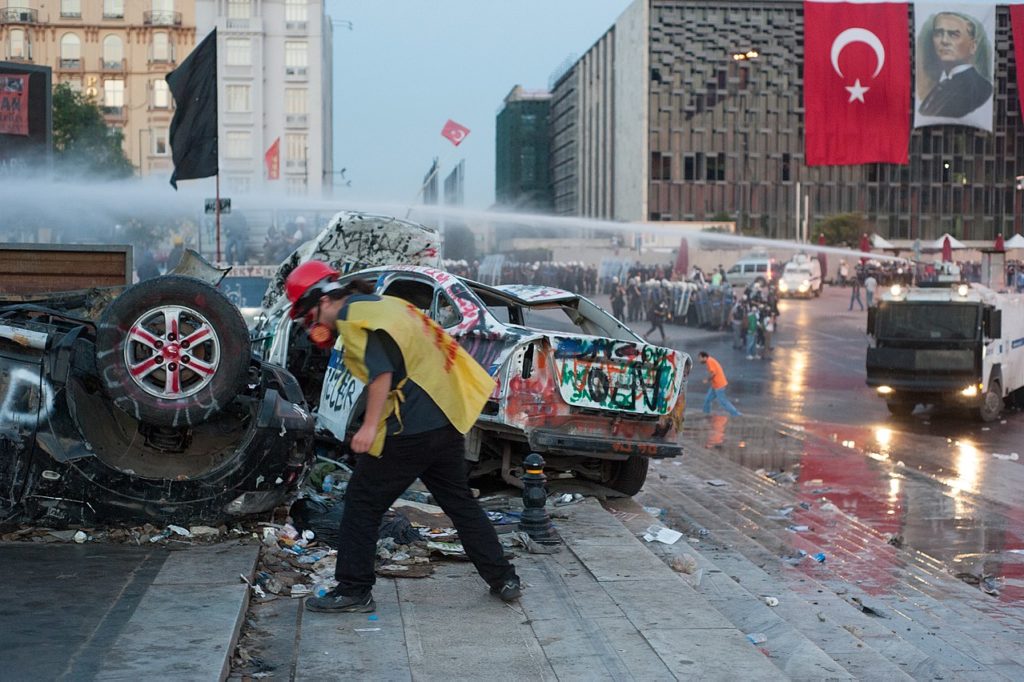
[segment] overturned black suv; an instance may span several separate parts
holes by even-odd
[[[221,274],[200,261],[184,274],[167,275],[125,287],[83,289],[53,294],[0,294],[0,520],[43,521],[49,525],[86,524],[101,521],[172,523],[218,523],[274,508],[295,492],[309,463],[314,424],[295,378],[280,367],[262,361],[251,353],[249,332],[237,308],[215,286]]]

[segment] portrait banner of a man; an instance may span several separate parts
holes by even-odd
[[[916,2],[914,6],[915,24],[915,89],[914,128],[950,124],[968,125],[991,132],[993,128],[993,96],[995,5],[972,4],[961,5],[938,2]]]

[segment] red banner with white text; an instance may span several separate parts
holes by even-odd
[[[0,134],[22,135],[27,136],[29,132],[28,127],[28,95],[29,79],[28,75],[22,75],[0,74]]]
[[[1016,4],[1009,6],[1012,32],[1012,39],[1017,67],[1016,69],[1017,93],[1024,93],[1024,5]],[[1024,116],[1024,97],[1018,96],[1019,101],[1022,113]]]
[[[280,138],[277,138],[274,142],[268,149],[265,154],[265,163],[267,180],[278,180],[280,176]]]
[[[911,85],[907,3],[858,3],[805,1],[804,6],[804,71],[805,153],[807,165],[847,165],[871,163],[908,163]]]

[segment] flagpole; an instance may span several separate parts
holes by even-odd
[[[221,226],[220,193],[219,172],[215,175],[216,181],[215,216],[216,226],[216,258],[218,265],[221,261]]]

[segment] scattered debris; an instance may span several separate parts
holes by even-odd
[[[681,538],[683,534],[677,531],[655,524],[648,527],[646,532],[642,537],[648,542],[656,541],[669,545],[673,544]]]
[[[756,646],[767,642],[767,636],[763,633],[750,633],[746,635],[746,636],[749,641]]]
[[[686,555],[681,555],[673,558],[671,564],[671,568],[676,572],[690,575],[694,574],[699,569],[696,561],[693,557]]]
[[[868,615],[883,618],[889,618],[882,610],[877,607],[863,603],[860,598],[854,596],[849,598],[850,604],[852,604],[862,612]]]
[[[80,544],[86,542],[89,538],[88,534],[81,530],[78,531],[73,534],[73,539],[75,543]]]
[[[791,532],[801,533],[802,532],[807,532],[811,530],[809,526],[800,524],[796,524],[798,525],[793,525],[787,526],[787,530]]]
[[[1018,461],[1019,455],[1016,451],[1008,454],[998,453],[993,452],[992,455],[994,458],[1005,461]]]
[[[813,555],[814,560],[819,563],[825,563],[826,559],[826,555],[823,551]]]
[[[771,607],[775,607],[779,605],[779,601],[776,597],[770,596],[763,596],[763,599],[767,606]]]
[[[904,543],[904,539],[902,535],[893,535],[887,538],[888,544],[898,548],[902,547]]]
[[[717,487],[721,487],[729,485],[726,481],[720,479],[712,479],[705,482],[712,486]]]
[[[838,507],[829,501],[825,501],[819,505],[819,510],[826,512],[837,512],[839,511]]]

